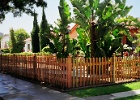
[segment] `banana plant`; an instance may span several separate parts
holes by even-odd
[[[77,52],[77,40],[70,40],[68,36],[66,39],[66,41],[67,45],[66,43],[67,49],[66,46],[63,50],[63,36],[62,36],[58,27],[53,27],[53,32],[51,33],[49,46],[46,46],[45,49],[44,47],[42,51],[45,52],[47,52],[53,54],[57,54],[55,55],[59,58],[64,58],[68,56],[69,54],[76,55],[75,53]],[[64,50],[66,51],[63,51]]]
[[[89,36],[87,37],[83,37],[88,44],[89,41],[90,45],[90,56],[93,57],[112,56],[112,55],[116,50],[122,46],[121,41],[121,40],[124,34],[125,35],[131,39],[131,37],[127,27],[126,26],[126,25],[121,22],[118,21],[119,18],[127,16],[132,7],[133,6],[126,6],[126,0],[115,0],[115,2],[113,2],[110,0],[105,0],[101,2],[100,0],[70,0],[74,8],[74,11],[73,9],[75,16],[74,15],[75,21],[75,23],[77,23],[80,29],[84,31],[78,31],[79,37],[77,38],[81,38],[80,35],[82,34],[86,34],[82,36]],[[84,43],[80,45],[85,45]],[[82,50],[84,50],[83,48]]]
[[[87,33],[84,32],[84,29],[83,29],[79,27],[79,28],[76,29],[79,34],[78,39],[78,43],[80,46],[80,50],[82,50],[85,56],[86,57],[90,57],[90,50],[89,46],[90,42],[89,37],[87,34]]]
[[[71,23],[71,17],[70,8],[66,1],[64,0],[60,0],[60,5],[58,7],[60,16],[60,20],[59,18],[56,23],[56,27],[53,28],[53,32],[50,37],[50,41],[49,46],[48,46],[43,49],[45,52],[49,52],[54,53],[60,58],[61,57],[67,57],[70,53],[72,54],[75,52],[72,50],[75,50],[74,47],[75,46],[77,42],[74,41],[76,40],[70,40],[69,35],[68,25]]]

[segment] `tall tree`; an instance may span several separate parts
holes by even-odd
[[[44,7],[42,11],[42,20],[40,26],[39,38],[40,42],[40,51],[46,46],[49,44],[50,40],[49,39],[50,31],[50,27],[47,21],[46,16],[44,11]]]
[[[15,33],[14,35],[14,30],[12,29],[10,29],[10,37],[11,43],[10,41],[11,47],[10,46],[11,50],[10,49],[11,53],[16,53],[17,51],[16,42]]]
[[[59,6],[58,6],[60,18],[58,21],[57,25],[58,25],[60,33],[62,37],[62,55],[63,53],[64,57],[67,57],[69,52],[70,47],[69,46],[68,44],[70,43],[69,39],[69,37],[68,33],[69,35],[68,26],[71,22],[71,15],[70,8],[66,1],[64,0],[60,0]]]
[[[23,49],[25,44],[24,40],[28,38],[29,36],[29,35],[25,30],[21,28],[22,29],[13,30],[12,28],[10,31],[11,40],[10,38],[11,49],[11,53],[19,53],[23,52]]]
[[[36,5],[38,7],[46,7],[47,5],[47,3],[43,0],[0,0],[0,22],[2,22],[4,20],[5,16],[5,14],[9,13],[7,12],[11,12],[15,15],[13,16],[20,16],[23,14],[21,13],[33,14],[33,9],[35,6]]]
[[[34,15],[33,28],[31,33],[32,47],[32,52],[35,53],[39,52],[40,51],[39,40],[39,28],[37,20],[37,15],[34,11]]]
[[[14,31],[17,42],[17,45],[16,46],[18,51],[16,52],[19,53],[23,52],[23,47],[24,49],[25,44],[24,40],[30,37],[29,36],[29,35],[24,29],[20,28],[22,29],[18,29]]]
[[[55,53],[59,58],[66,57],[69,55],[70,52],[72,55],[75,49],[74,46],[76,46],[76,42],[77,44],[76,40],[73,40],[73,41],[69,39],[69,33],[68,26],[71,22],[71,17],[70,8],[67,2],[65,1],[67,0],[60,0],[59,6],[58,7],[60,16],[60,20],[59,18],[56,23],[57,25],[57,26],[53,28],[53,33],[52,33],[50,38],[51,40],[49,44],[49,48],[48,46],[43,49],[43,51],[48,52]]]

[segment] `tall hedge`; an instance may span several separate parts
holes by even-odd
[[[14,34],[14,30],[12,29],[10,29],[10,34],[11,46],[11,51],[10,49],[11,53],[16,53],[17,52],[16,49],[16,39]]]
[[[23,51],[25,44],[24,40],[28,38],[29,38],[29,34],[23,29],[22,28],[15,30],[11,29],[10,32],[10,43],[9,41],[10,46],[9,46],[11,49],[11,53],[19,53],[23,52]]]
[[[42,14],[43,12],[42,16],[42,20],[40,26],[39,39],[40,37],[40,50],[41,50],[50,43],[49,37],[50,33],[50,27],[47,21],[46,16],[44,10],[44,9],[43,7]]]
[[[33,28],[31,33],[32,47],[32,52],[34,53],[38,53],[40,51],[39,40],[39,28],[37,20],[37,15],[34,11],[34,15]]]

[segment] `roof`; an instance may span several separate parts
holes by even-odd
[[[72,30],[72,29],[75,25],[75,23],[72,23],[68,25],[68,29],[71,30]]]
[[[31,41],[31,38],[26,38],[28,39],[24,40],[25,42],[30,41]]]
[[[129,30],[133,29],[137,29],[139,28],[135,26],[135,22],[131,22],[131,26],[127,26],[127,28],[131,29]],[[140,18],[138,18],[137,19],[140,23]],[[128,23],[129,22],[126,22],[126,26]]]
[[[75,24],[71,29],[71,31],[75,30],[78,26],[78,24]]]
[[[10,36],[10,34],[4,34],[3,37],[8,36]]]

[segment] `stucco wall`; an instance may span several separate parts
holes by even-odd
[[[32,50],[32,48],[31,39],[26,39],[25,42],[24,52],[31,52]]]
[[[1,49],[4,49],[9,48],[8,43],[10,40],[10,35],[6,34],[2,37],[1,44]]]

